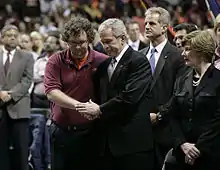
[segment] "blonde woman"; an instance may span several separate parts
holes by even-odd
[[[216,68],[218,68],[220,71],[220,13],[216,18],[214,22],[214,36],[216,40],[216,43],[217,47],[216,45],[215,56],[215,62],[214,60]]]
[[[38,55],[42,55],[41,54],[43,50],[44,44],[44,39],[43,35],[36,31],[34,31],[30,33],[30,35],[33,45],[33,51],[37,53]]]
[[[176,83],[176,89],[170,112],[171,112],[171,126],[174,142],[173,154],[176,158],[177,164],[178,167],[170,167],[165,169],[168,170],[175,169],[182,170],[209,170],[207,169],[216,170],[220,170],[220,101],[220,71],[213,66],[212,60],[215,50],[215,42],[209,31],[194,31],[194,32],[187,34],[183,41],[184,49],[183,54],[186,64],[192,68],[192,69],[183,80],[178,81],[184,84]]]

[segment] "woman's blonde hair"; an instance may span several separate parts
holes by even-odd
[[[220,15],[219,13],[215,19],[214,24],[214,32],[216,33],[217,32],[217,28],[220,27]]]
[[[195,51],[199,52],[204,55],[201,55],[202,58],[203,56],[204,61],[208,62],[212,62],[215,51],[215,42],[212,35],[211,34],[209,30],[206,30],[202,31],[194,31],[188,34],[184,37],[183,44],[189,44],[191,49]]]

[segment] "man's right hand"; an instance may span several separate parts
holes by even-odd
[[[0,99],[4,102],[9,102],[7,101],[11,100],[11,98],[10,91],[0,91]]]
[[[150,113],[150,117],[151,121],[152,124],[156,124],[157,122],[157,114],[155,113]]]
[[[185,154],[186,155],[190,158],[193,159],[195,159],[199,157],[200,156],[200,152],[195,146],[195,144],[189,143],[185,142],[187,143],[182,144],[181,147],[182,150]]]

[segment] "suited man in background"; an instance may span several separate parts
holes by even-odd
[[[169,123],[169,115],[160,115],[160,110],[164,108],[164,105],[168,103],[173,93],[174,84],[177,77],[182,74],[184,64],[183,57],[181,57],[181,52],[175,46],[171,45],[167,39],[166,35],[168,26],[170,21],[170,16],[168,11],[160,7],[152,7],[147,10],[145,14],[145,23],[146,35],[150,40],[150,45],[141,51],[147,58],[150,62],[153,75],[153,81],[151,87],[152,91],[154,95],[156,105],[152,109],[152,113],[150,113],[151,121],[153,125],[153,130],[156,146],[157,168],[161,169],[165,156],[168,151],[172,146],[172,141],[171,136],[168,125]]]
[[[150,93],[150,87],[152,79],[152,75],[150,65],[145,56],[129,47],[127,43],[126,28],[121,20],[112,18],[105,21],[100,25],[99,30],[101,41],[107,54],[111,57],[101,63],[97,70],[95,78],[95,85],[99,105],[91,101],[83,104],[79,104],[76,108],[80,113],[86,116],[92,116],[99,117],[100,121],[101,138],[101,158],[100,162],[102,170],[113,170],[117,169],[130,170],[152,170],[154,165],[154,156],[152,130],[149,114],[152,103]]]
[[[3,45],[3,48],[0,53],[0,97],[1,101],[0,114],[0,134],[1,138],[0,143],[0,166],[2,170],[28,170],[28,141],[29,137],[28,128],[28,121],[30,110],[30,100],[28,91],[30,87],[32,82],[33,72],[33,65],[34,61],[31,54],[17,49],[17,41],[19,32],[17,27],[13,25],[8,25],[3,28],[1,32]],[[9,152],[9,148],[13,149],[11,155]]]
[[[143,42],[140,40],[141,31],[140,33],[140,26],[138,22],[133,20],[132,20],[126,24],[127,26],[127,32],[129,37],[128,41],[128,45],[132,47],[134,49],[132,50],[138,51],[146,47],[147,45]]]

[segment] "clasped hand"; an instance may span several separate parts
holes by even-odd
[[[9,102],[7,101],[11,100],[11,94],[10,96],[11,91],[0,91],[0,99],[4,102]]]
[[[185,154],[185,163],[190,164],[188,165],[193,165],[196,159],[200,156],[200,152],[195,146],[195,144],[189,143],[185,143],[181,145],[181,148]]]
[[[76,104],[76,110],[82,115],[86,118],[90,120],[93,120],[99,117],[100,117],[101,112],[100,109],[99,105],[95,104],[97,103],[92,102],[91,98],[89,101],[89,102],[84,103],[80,103]]]

